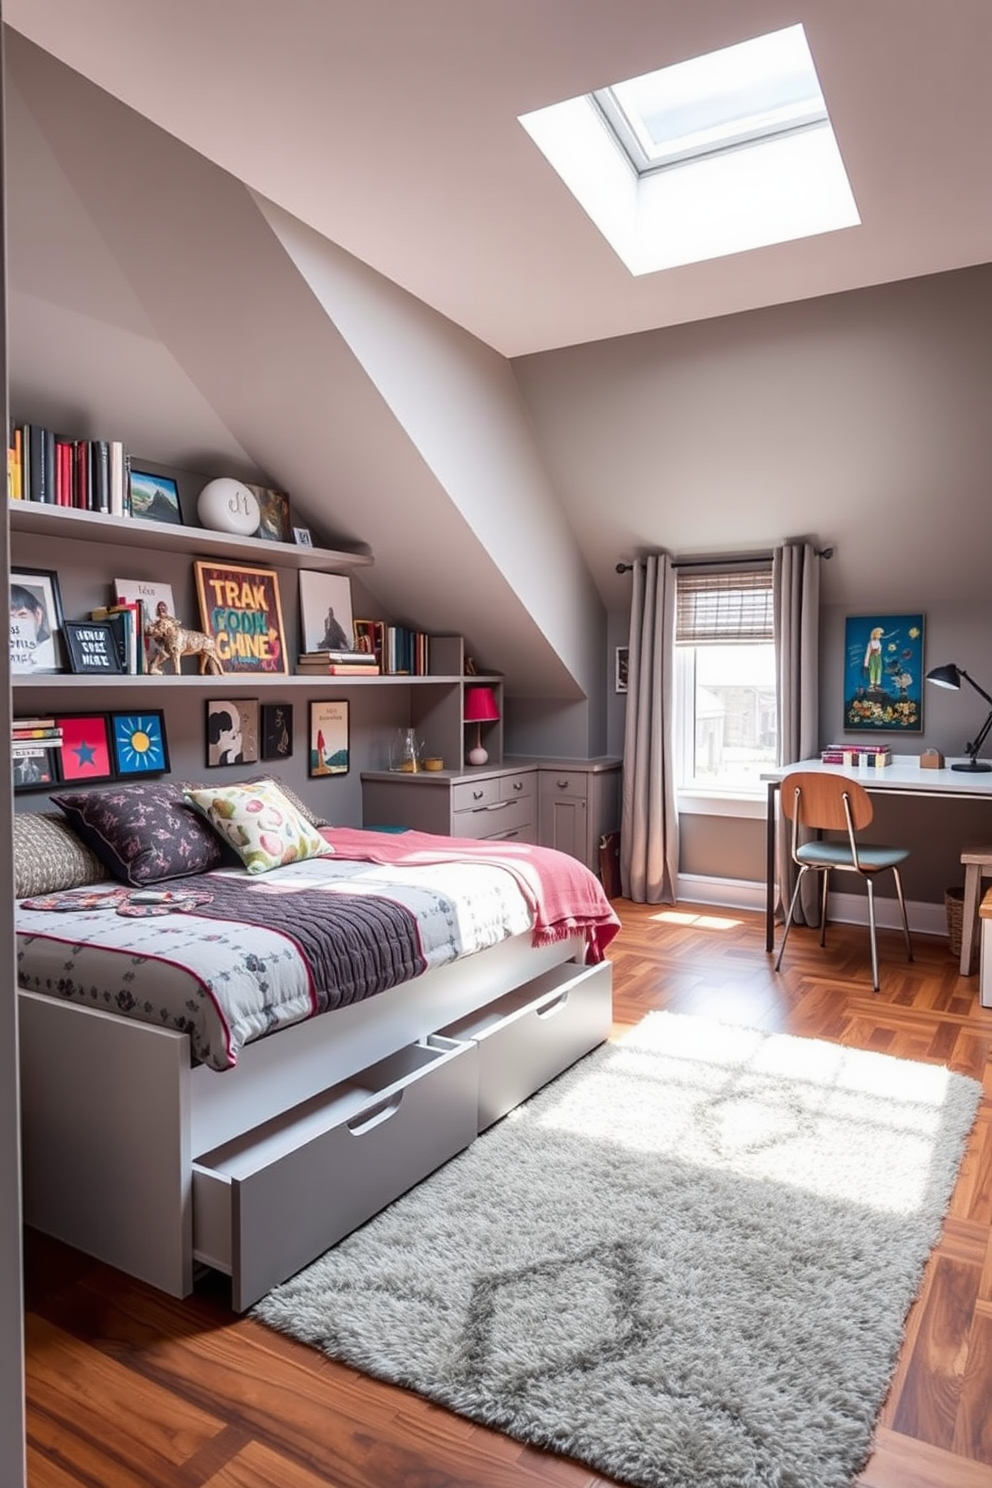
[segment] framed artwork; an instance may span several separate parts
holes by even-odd
[[[138,603],[142,604],[145,623],[150,623],[156,619],[160,606],[164,606],[165,613],[176,616],[175,602],[172,588],[169,583],[139,579],[114,578],[115,602],[132,604]]]
[[[272,541],[287,542],[291,541],[292,535],[290,504],[288,495],[259,485],[249,485],[248,489],[254,493],[259,503],[259,526],[257,532],[257,537]]]
[[[57,573],[52,571],[11,566],[9,576],[10,634],[10,669],[12,674],[56,673],[65,670],[62,604]]]
[[[164,716],[162,710],[145,710],[140,712],[114,712],[110,717],[115,772],[120,777],[147,776],[166,772],[170,769]]]
[[[355,643],[350,578],[303,569],[299,574],[299,585],[302,643],[301,649],[307,653],[325,650],[355,651]]]
[[[227,698],[207,701],[205,706],[206,718],[206,762],[209,767],[256,762],[259,757],[259,704],[257,699]]]
[[[183,521],[177,481],[173,478],[136,470],[131,470],[130,478],[131,516],[167,523],[182,525]]]
[[[383,621],[354,618],[353,625],[355,650],[369,655],[370,660],[374,660],[382,669],[385,646],[385,625]]]
[[[202,628],[214,641],[224,674],[285,674],[289,672],[281,607],[278,576],[275,570],[195,560],[194,565]]]
[[[42,741],[20,741],[12,745],[12,784],[15,793],[53,786],[60,780],[59,763],[60,750],[58,746],[47,745]]]
[[[62,731],[62,745],[60,762],[62,781],[72,783],[92,783],[109,781],[114,778],[114,766],[111,751],[109,716],[103,713],[81,713],[57,716],[55,722]]]
[[[616,647],[615,652],[615,693],[624,695],[628,690],[628,665],[629,647]]]
[[[349,701],[334,701],[322,700],[310,702],[308,774],[311,778],[348,773],[349,768]]]
[[[844,732],[878,732],[923,733],[924,619],[923,614],[848,617],[845,623]]]
[[[104,622],[64,622],[63,629],[71,672],[79,674],[119,674],[123,671],[114,631],[110,625]]]
[[[285,703],[269,703],[261,705],[261,760],[278,760],[291,758],[293,751],[293,705]]]
[[[313,547],[310,529],[303,527],[294,527],[292,528],[293,542],[298,546]]]

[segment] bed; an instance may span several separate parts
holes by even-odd
[[[577,861],[549,849],[319,827],[260,783],[195,791],[177,784],[100,793],[56,799],[67,819],[50,821],[85,857],[67,874],[19,880],[16,910],[23,1126],[25,1221],[172,1294],[187,1295],[202,1264],[231,1276],[231,1305],[240,1311],[473,1140],[482,1129],[608,1035],[612,1021],[610,966],[604,953],[619,923],[597,880]],[[241,792],[293,814],[293,848],[258,867],[237,834],[244,827],[216,815]],[[208,866],[155,816],[162,801],[208,830]],[[133,815],[137,799],[141,827],[111,833],[107,816]],[[135,867],[157,830],[152,870]]]

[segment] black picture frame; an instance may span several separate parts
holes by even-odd
[[[260,755],[263,761],[289,759],[293,753],[293,705],[288,702],[262,703],[261,710]]]
[[[157,473],[132,469],[130,473],[130,513],[132,517],[175,525],[184,525],[184,521],[177,480]]]
[[[63,629],[70,669],[75,674],[100,675],[120,674],[123,670],[114,631],[110,624],[96,621],[80,622],[65,621]]]
[[[165,719],[163,709],[137,709],[110,712],[110,727],[112,754],[115,773],[118,779],[138,779],[168,773],[170,765]]]
[[[229,698],[209,699],[205,705],[206,765],[211,768],[239,764],[256,763],[259,758],[259,702],[257,698]]]
[[[350,768],[350,705],[348,700],[311,700],[309,706],[308,773],[309,778],[322,778],[347,774]]]
[[[64,621],[58,574],[52,570],[11,565],[9,572],[10,637],[10,670],[12,675],[54,674],[65,671]]]
[[[62,780],[59,766],[60,748],[56,745],[49,745],[42,741],[25,741],[23,746],[14,745],[12,751],[12,784],[15,795],[37,790],[49,789]]]

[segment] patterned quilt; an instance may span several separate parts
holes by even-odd
[[[44,901],[20,901],[16,907],[18,981],[21,986],[188,1033],[194,1059],[220,1071],[234,1066],[247,1042],[314,1015],[368,997],[440,965],[474,953],[535,927],[535,906],[513,873],[490,861],[448,861],[411,866],[376,863],[337,856],[312,860],[253,877],[240,870],[221,870],[167,883],[160,902],[115,883],[59,896],[48,909],[27,907]]]

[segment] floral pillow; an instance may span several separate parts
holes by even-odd
[[[184,799],[182,782],[157,781],[54,795],[49,799],[60,808],[78,838],[92,850],[112,876],[134,887],[208,871],[223,864],[223,844],[209,825]]]
[[[290,863],[333,854],[333,849],[272,780],[263,780],[250,784],[185,789],[185,798],[211,825],[219,836],[235,850],[249,873],[260,874]]]

